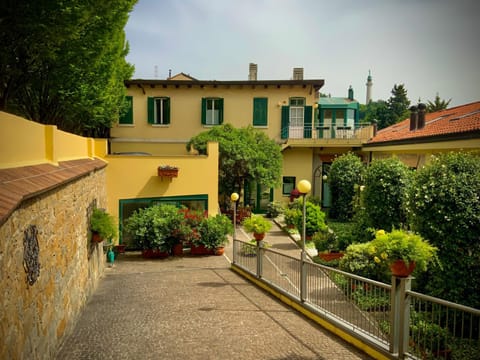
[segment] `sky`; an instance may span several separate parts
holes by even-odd
[[[389,100],[394,84],[404,84],[411,103],[433,101],[437,93],[444,100],[451,99],[450,107],[480,100],[480,1],[476,0],[209,0],[139,0],[132,12],[125,29],[130,48],[127,60],[135,66],[134,79],[163,79],[181,72],[188,74],[199,80],[248,80],[249,63],[258,64],[258,80],[291,80],[294,67],[304,67],[304,79],[323,79],[325,84],[320,91],[333,97],[347,97],[348,87],[353,86],[355,99],[365,104],[367,75],[371,71],[373,83],[372,100]]]

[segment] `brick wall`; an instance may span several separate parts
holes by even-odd
[[[95,245],[89,242],[88,223],[88,214],[92,206],[106,207],[105,168],[90,172],[79,178],[22,202],[0,227],[0,359],[48,359],[53,358],[64,335],[72,330],[76,319],[89,296],[96,287],[104,270],[105,258],[101,244]]]

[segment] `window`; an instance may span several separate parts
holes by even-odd
[[[303,98],[290,98],[290,126],[293,127],[303,127],[304,125],[304,113],[305,99]]]
[[[256,126],[267,126],[268,122],[267,110],[268,108],[268,98],[254,98],[253,107],[253,125]]]
[[[296,177],[286,176],[284,176],[283,179],[282,190],[282,194],[286,196],[289,196],[291,192],[291,191],[295,189],[296,179]]]
[[[120,116],[119,120],[119,124],[124,125],[128,125],[133,124],[133,97],[131,96],[126,96],[125,98],[126,108],[124,113]]]
[[[148,123],[151,124],[165,125],[170,124],[170,99],[167,97],[148,97]]]
[[[202,98],[202,124],[207,125],[219,125],[223,123],[223,98]]]

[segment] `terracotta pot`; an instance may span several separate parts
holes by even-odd
[[[92,236],[91,241],[97,243],[99,243],[103,241],[103,239],[99,234],[98,232],[92,232]]]
[[[340,252],[335,252],[337,253],[331,252],[327,253],[319,253],[318,255],[322,260],[329,261],[342,258],[344,255],[344,253]]]
[[[191,254],[194,255],[210,255],[214,254],[214,251],[215,250],[206,248],[204,245],[199,245],[197,246],[192,244],[191,249]]]
[[[146,250],[142,250],[142,256],[145,258],[165,258],[169,256],[168,252],[157,250],[159,249],[144,249]]]
[[[265,233],[253,233],[253,235],[255,239],[255,240],[260,241],[264,239],[265,235]]]
[[[178,177],[178,170],[170,169],[159,169],[161,168],[157,169],[157,175],[160,177],[170,177],[168,178]]]
[[[217,247],[215,250],[214,254],[218,256],[220,256],[224,254],[224,249],[225,251],[224,247]]]
[[[172,251],[174,256],[182,256],[183,254],[183,245],[182,243],[178,243],[173,246]]]
[[[414,270],[416,265],[413,261],[408,264],[408,267],[404,260],[400,259],[399,259],[390,264],[390,268],[392,273],[392,275],[399,277],[408,277]]]

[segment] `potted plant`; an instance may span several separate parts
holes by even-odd
[[[175,166],[167,165],[159,165],[157,169],[157,175],[160,177],[167,177],[169,178],[178,177],[178,174],[179,168]]]
[[[233,225],[228,217],[222,213],[212,217],[204,218],[198,226],[198,231],[199,237],[192,239],[192,254],[202,254],[202,250],[195,249],[197,247],[204,247],[207,251],[208,254],[222,255],[224,250],[224,246],[228,241],[228,235],[233,234]]]
[[[246,231],[253,233],[254,237],[257,241],[263,240],[265,233],[269,231],[272,226],[271,222],[260,215],[253,214],[249,217],[244,219],[242,224]]]
[[[322,259],[326,261],[330,261],[334,260],[339,259],[344,256],[344,253],[339,251],[338,244],[338,239],[335,233],[331,229],[327,229],[327,231],[319,231],[314,234],[312,239],[318,252],[318,256]]]
[[[390,232],[386,232],[383,230],[377,230],[375,237],[371,242],[372,248],[375,252],[374,257],[374,261],[378,263],[385,261],[389,265],[393,275],[403,277],[408,276],[415,268],[419,271],[424,272],[430,264],[438,264],[437,252],[437,248],[424,239],[419,235],[414,233],[395,229]]]
[[[92,242],[100,242],[104,240],[109,240],[111,243],[117,236],[117,226],[114,217],[108,213],[104,209],[94,208],[90,220],[90,229],[92,233]]]
[[[173,245],[178,242],[178,229],[182,228],[183,220],[183,216],[178,210],[176,206],[167,204],[162,204],[138,210],[126,221],[126,230],[131,234],[136,246],[140,248],[144,257],[167,257],[172,250]]]

